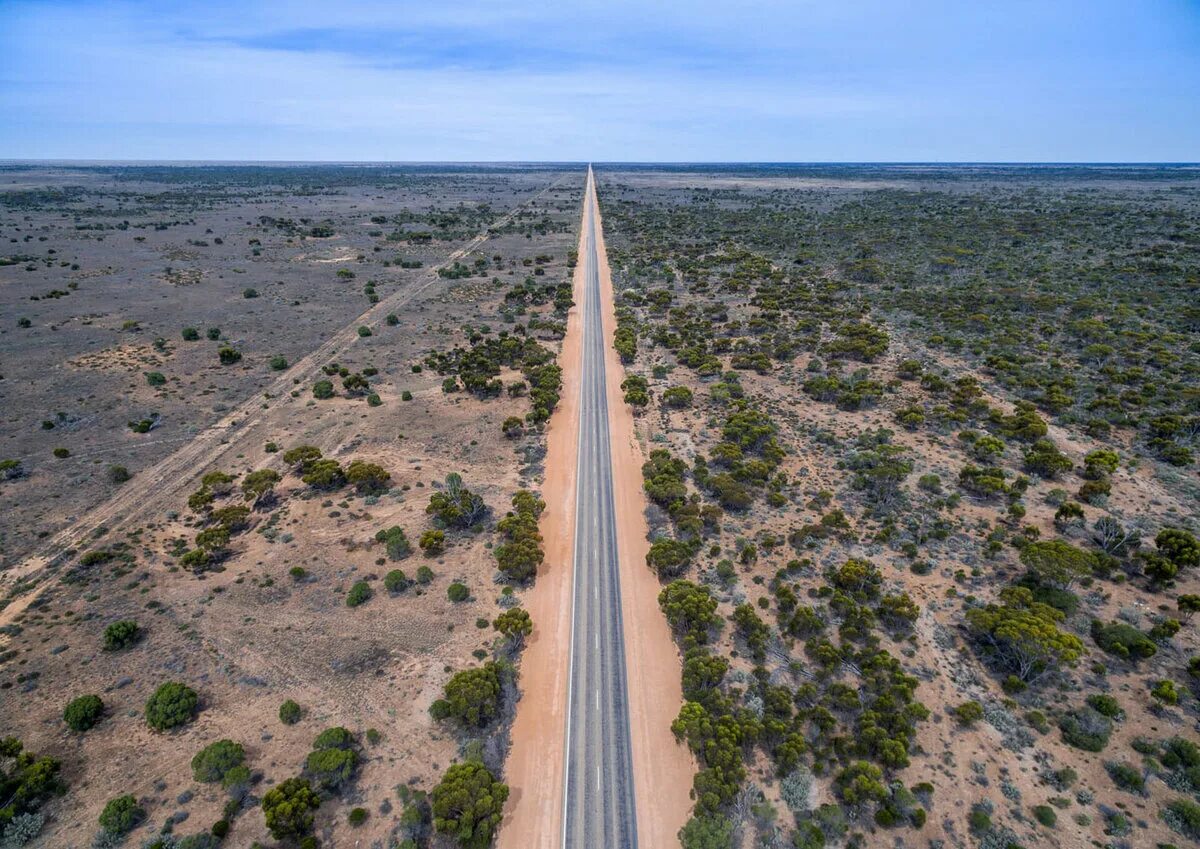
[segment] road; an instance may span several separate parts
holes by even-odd
[[[584,265],[583,337],[581,363],[570,662],[566,729],[563,804],[563,849],[625,849],[638,846],[618,562],[605,365],[607,341],[602,324],[594,175],[589,167],[583,220],[584,242],[580,260]]]

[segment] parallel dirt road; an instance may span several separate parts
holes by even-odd
[[[109,499],[49,539],[34,556],[0,575],[0,587],[6,592],[20,582],[41,582],[13,600],[0,614],[0,624],[5,624],[31,604],[49,583],[44,580],[60,563],[63,553],[98,535],[103,528],[114,528],[174,500],[193,483],[196,474],[211,465],[230,448],[228,444],[272,406],[289,401],[296,380],[303,382],[311,378],[321,366],[335,359],[358,339],[357,327],[379,322],[389,313],[396,312],[441,280],[436,271],[462,259],[488,240],[490,231],[504,226],[522,210],[556,186],[560,180],[555,180],[491,224],[488,228],[448,255],[440,265],[431,268],[421,283],[388,296],[335,333],[313,351],[286,370],[265,390],[257,391],[215,424],[199,433],[189,442],[154,466],[138,474]]]
[[[658,582],[644,563],[648,544],[640,471],[642,453],[619,386],[624,373],[611,344],[614,328],[613,298],[593,177],[589,169],[575,283],[575,302],[563,348],[564,401],[550,426],[544,495],[549,505],[541,523],[548,557],[527,600],[536,629],[522,661],[523,697],[513,727],[513,747],[505,777],[512,790],[498,844],[501,849],[673,847],[690,806],[689,790],[695,765],[687,750],[675,741],[669,728],[682,702],[679,657],[657,605]]]

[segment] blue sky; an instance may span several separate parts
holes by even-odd
[[[1180,0],[991,0],[680,2],[674,0],[521,2],[510,0],[342,0],[338,3],[140,2],[133,0],[0,1],[0,158],[311,160],[963,161],[1200,161],[1200,2]]]

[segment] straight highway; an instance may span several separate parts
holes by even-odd
[[[594,176],[589,166],[583,213],[584,243],[579,261],[584,264],[583,329],[577,465],[571,638],[566,729],[563,801],[563,849],[632,849],[638,845],[634,793],[617,546],[605,366],[607,339],[603,328],[597,237],[597,204]]]

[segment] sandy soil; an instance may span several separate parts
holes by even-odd
[[[573,278],[575,307],[571,309],[559,359],[563,372],[563,398],[549,424],[542,496],[547,505],[540,522],[546,556],[533,587],[524,598],[535,628],[524,650],[521,663],[520,685],[523,693],[511,730],[511,748],[504,777],[511,789],[497,841],[498,849],[524,849],[557,846],[561,838],[566,704],[571,632],[571,582],[574,523],[582,322],[579,306],[583,304],[584,266],[579,263]],[[578,248],[582,254],[582,229]]]
[[[577,445],[581,318],[577,307],[571,311],[560,359],[564,372],[564,400],[549,427],[543,496],[548,505],[541,522],[547,556],[534,587],[525,598],[536,628],[521,660],[522,697],[512,729],[512,745],[505,775],[511,791],[497,845],[501,849],[556,846],[561,838],[561,798],[566,690],[570,636],[570,570],[574,521],[574,487]],[[635,433],[632,415],[619,390],[624,370],[610,345],[606,367],[608,387],[626,651],[639,842],[646,847],[676,846],[677,833],[689,815],[691,779],[697,768],[688,750],[675,740],[669,728],[682,703],[679,654],[657,605],[658,581],[644,564],[648,545],[641,480],[642,451]],[[598,244],[606,336],[616,330],[612,284],[601,231]],[[576,304],[583,303],[583,264],[579,264],[574,279]]]
[[[243,433],[263,418],[265,410],[290,404],[292,386],[310,380],[323,364],[336,360],[359,340],[358,327],[364,324],[378,325],[386,314],[399,311],[441,280],[434,267],[429,271],[418,285],[402,289],[369,308],[275,378],[266,392],[252,395],[217,422],[150,469],[139,475],[110,498],[52,536],[39,552],[2,574],[4,585],[40,581],[34,589],[15,599],[0,613],[0,624],[9,624],[40,596],[49,583],[44,579],[59,566],[61,554],[92,536],[101,528],[114,527],[144,515],[146,510],[170,496],[180,494],[190,487],[195,470],[213,466],[226,451],[230,434],[238,428]],[[523,204],[507,214],[459,248],[451,252],[440,265],[448,266],[468,255],[487,241],[492,230],[501,228],[516,217]],[[557,185],[553,183],[525,202],[532,203]]]
[[[631,407],[624,402],[620,386],[625,374],[615,349],[610,344],[606,349],[606,370],[623,612],[639,843],[650,848],[677,845],[677,833],[689,816],[691,784],[697,767],[687,747],[677,742],[669,728],[682,705],[681,661],[667,624],[657,605],[660,583],[645,561],[649,547],[641,469],[644,457],[636,435]],[[606,336],[613,337],[616,322],[611,275],[601,226],[597,228],[600,278]]]

